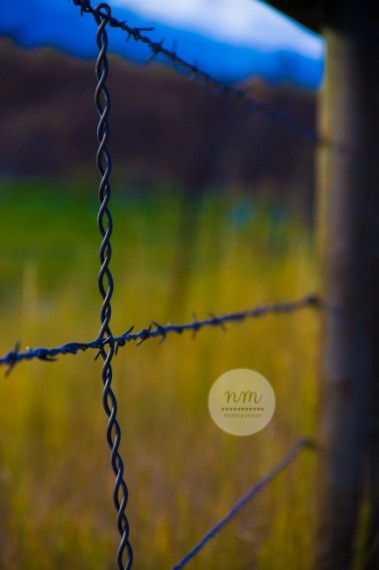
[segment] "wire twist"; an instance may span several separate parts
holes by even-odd
[[[0,365],[6,366],[6,375],[9,375],[17,364],[23,361],[35,359],[46,362],[55,362],[58,356],[67,354],[76,355],[81,351],[94,350],[98,351],[95,358],[102,354],[105,345],[113,345],[115,354],[120,347],[124,347],[129,341],[139,345],[149,339],[159,338],[160,343],[164,342],[169,334],[180,334],[191,331],[193,337],[204,328],[221,328],[226,330],[226,324],[241,323],[248,319],[256,319],[270,315],[291,314],[306,308],[322,309],[335,317],[343,318],[343,311],[326,303],[316,295],[311,294],[294,301],[288,301],[260,306],[242,311],[220,315],[210,314],[209,318],[198,320],[194,314],[192,322],[181,324],[172,324],[162,325],[152,320],[149,325],[138,332],[134,332],[134,326],[129,327],[122,335],[114,337],[113,335],[96,339],[89,342],[70,342],[58,347],[50,348],[45,347],[33,348],[27,347],[25,351],[20,351],[20,342],[16,343],[14,349],[0,357]]]
[[[100,353],[104,361],[102,372],[102,378],[104,386],[103,395],[103,407],[109,419],[106,434],[108,444],[111,450],[111,465],[116,478],[113,496],[114,503],[117,510],[117,526],[121,539],[117,554],[117,561],[119,570],[126,570],[131,568],[133,560],[133,552],[129,540],[129,523],[125,512],[128,499],[128,489],[124,479],[124,466],[119,451],[121,432],[117,417],[117,400],[111,386],[112,380],[112,361],[115,351],[115,345],[110,327],[111,311],[111,300],[114,288],[113,278],[109,266],[112,253],[110,240],[113,228],[112,217],[108,206],[111,194],[111,188],[109,180],[112,167],[111,157],[107,147],[109,135],[109,124],[108,119],[111,105],[110,94],[106,85],[108,74],[108,61],[107,57],[108,39],[106,27],[111,17],[111,9],[106,3],[100,3],[95,10],[95,17],[98,27],[96,39],[99,52],[95,67],[97,83],[95,94],[95,102],[99,117],[97,130],[98,146],[96,158],[97,166],[101,176],[98,193],[100,204],[97,220],[98,226],[102,239],[99,252],[101,266],[98,278],[98,286],[103,301],[100,314],[101,324],[99,339],[110,341],[101,347]]]
[[[151,27],[132,27],[125,21],[121,21],[110,15],[108,22],[110,26],[123,30],[127,36],[127,40],[132,39],[143,44],[149,48],[151,55],[147,58],[146,64],[160,56],[172,64],[173,68],[180,69],[196,80],[201,80],[208,88],[232,98],[240,104],[250,113],[261,113],[269,119],[281,124],[289,129],[288,134],[296,133],[314,145],[321,143],[327,146],[332,145],[340,152],[346,152],[346,145],[341,141],[334,141],[324,138],[316,129],[285,113],[271,107],[262,101],[246,94],[244,90],[219,80],[213,76],[201,69],[197,63],[192,63],[177,54],[175,44],[171,50],[164,45],[164,40],[154,41],[144,33],[155,29]],[[71,0],[73,4],[79,7],[82,15],[86,13],[96,17],[96,11],[93,7],[90,0]],[[101,12],[97,11],[97,17],[105,17]]]

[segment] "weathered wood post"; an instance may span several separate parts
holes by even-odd
[[[359,511],[364,491],[370,502],[370,529],[367,544],[365,570],[379,569],[379,270],[379,2],[371,0],[331,2],[327,7],[322,30],[327,41],[326,76],[320,99],[320,135],[336,145],[321,144],[318,158],[319,212],[318,218],[323,284],[322,296],[331,310],[323,313],[323,328],[321,346],[321,374],[322,392],[319,413],[319,439],[323,449],[320,460],[318,499],[318,529],[315,570],[350,570],[354,561]]]

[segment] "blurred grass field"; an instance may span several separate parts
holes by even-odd
[[[202,330],[193,341],[190,335],[170,336],[162,346],[152,339],[138,347],[128,344],[114,361],[114,387],[118,398],[126,481],[131,492],[128,507],[136,570],[170,569],[252,484],[269,470],[300,434],[313,435],[315,420],[318,317],[310,308],[290,316],[271,316],[229,326],[227,330]],[[112,496],[114,482],[105,435],[106,418],[102,406],[101,363],[89,353],[62,357],[54,364],[37,362],[21,363],[1,384],[0,413],[0,568],[34,570],[69,568],[86,570],[113,569],[118,540]],[[318,288],[311,233],[304,223],[280,209],[240,196],[237,190],[203,195],[195,209],[199,220],[183,240],[180,196],[169,189],[127,193],[115,186],[112,207],[114,222],[112,269],[116,287],[113,300],[113,334],[120,334],[133,324],[138,330],[154,320],[160,323],[190,321],[194,310],[200,319],[210,311],[218,314],[299,297]],[[96,283],[98,270],[97,190],[61,184],[54,187],[27,182],[0,186],[0,201],[2,210],[0,281],[2,319],[0,351],[4,355],[19,339],[22,346],[55,346],[70,341],[88,341],[98,335],[100,301]],[[262,493],[188,565],[193,569],[305,570],[310,564],[313,540],[315,459],[308,451]],[[274,418],[264,430],[252,436],[239,438],[226,434],[214,425],[207,410],[207,393],[218,376],[232,368],[250,368],[263,374],[272,384],[278,401]]]

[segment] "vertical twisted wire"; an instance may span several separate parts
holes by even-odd
[[[109,265],[112,253],[110,239],[113,227],[111,214],[108,206],[111,194],[111,189],[109,180],[112,166],[110,154],[107,147],[109,135],[109,127],[108,118],[111,104],[109,92],[106,85],[108,73],[108,61],[107,57],[108,37],[106,28],[111,16],[111,9],[106,3],[100,3],[95,10],[95,17],[98,28],[96,37],[99,53],[95,67],[97,83],[95,94],[95,102],[99,117],[97,130],[98,146],[96,158],[97,166],[101,176],[99,187],[99,199],[100,203],[97,221],[102,240],[99,253],[101,266],[98,278],[98,286],[103,301],[100,314],[101,324],[99,338],[112,340],[113,336],[110,328],[111,310],[111,300],[114,288],[113,280]],[[132,567],[133,553],[129,540],[129,524],[125,511],[128,499],[128,489],[124,479],[124,466],[119,451],[121,432],[117,417],[117,401],[111,386],[112,380],[112,366],[111,362],[115,351],[114,343],[110,342],[107,346],[102,348],[101,353],[103,360],[102,378],[104,387],[103,394],[103,406],[108,418],[108,422],[106,434],[108,444],[111,450],[111,465],[116,478],[113,496],[114,503],[117,510],[117,525],[121,540],[117,554],[118,570],[127,570]]]

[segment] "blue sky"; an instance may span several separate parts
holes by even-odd
[[[285,82],[313,89],[320,85],[323,73],[324,45],[322,38],[285,17],[267,5],[256,0],[109,0],[114,16],[127,21],[132,26],[154,25],[154,31],[147,33],[155,40],[165,39],[165,45],[169,48],[175,44],[178,55],[197,64],[220,80],[234,82],[253,76],[260,76],[272,83]],[[94,21],[90,15],[80,16],[79,9],[67,0],[0,0],[1,15],[0,26],[0,35],[13,37],[17,43],[26,47],[50,46],[79,57],[93,57],[96,53]],[[147,48],[132,41],[126,43],[124,36],[119,30],[110,29],[110,50],[138,63],[150,57]]]

